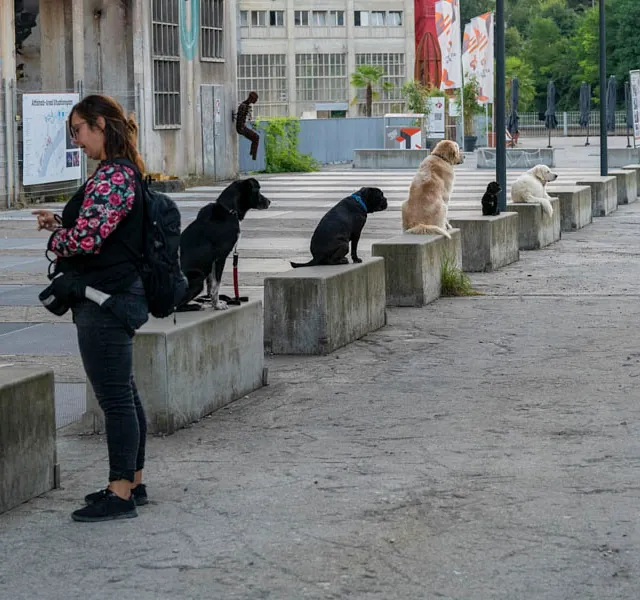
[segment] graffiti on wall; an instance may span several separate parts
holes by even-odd
[[[183,0],[179,0],[180,41],[183,52],[186,58],[191,61],[195,55],[198,42],[200,11],[200,0],[190,0],[190,19],[187,14],[187,1]]]

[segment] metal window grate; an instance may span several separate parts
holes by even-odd
[[[363,54],[356,54],[356,66],[361,65],[382,66],[384,69],[384,75],[382,81],[392,83],[394,86],[390,91],[381,91],[379,99],[373,102],[372,111],[373,115],[382,115],[391,112],[401,112],[404,105],[402,93],[402,86],[406,79],[405,55],[401,53],[365,53]],[[360,114],[365,114],[365,90],[362,89],[358,91],[358,110]]]
[[[348,91],[346,67],[346,54],[296,54],[296,87],[298,101],[338,101],[343,102],[347,101]]]
[[[154,116],[154,128],[180,128],[181,122],[179,21],[178,0],[152,0],[152,26],[153,72]]]
[[[287,116],[288,108],[286,54],[240,54],[238,58],[238,92],[240,101],[244,100],[248,95],[250,91],[257,91],[260,100],[253,106],[253,113],[255,117],[278,116]]]
[[[223,37],[224,9],[223,0],[201,0],[201,59],[206,60],[224,60]]]

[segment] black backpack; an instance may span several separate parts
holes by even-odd
[[[133,163],[125,159],[118,159],[114,162],[126,165],[134,169],[143,196],[143,216],[144,228],[143,255],[137,257],[138,268],[144,287],[150,313],[157,318],[163,318],[172,314],[186,295],[189,284],[180,267],[179,252],[181,229],[181,216],[178,208],[174,201],[163,193],[151,190]]]

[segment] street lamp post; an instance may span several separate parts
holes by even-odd
[[[608,173],[608,158],[606,113],[607,109],[606,54],[606,35],[605,0],[599,0],[599,46],[600,44],[599,59],[600,93],[600,157],[601,175],[605,177]]]
[[[496,66],[495,118],[496,162],[496,180],[500,186],[499,206],[501,211],[506,211],[507,186],[506,175],[506,145],[505,132],[506,128],[505,91],[505,35],[504,0],[496,0],[495,44]]]

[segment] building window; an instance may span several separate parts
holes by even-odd
[[[294,12],[294,24],[297,26],[309,26],[309,11],[300,11],[298,10]]]
[[[253,106],[253,115],[258,116],[288,116],[288,105],[286,59],[286,54],[264,54],[244,55],[240,54],[238,58],[238,88],[239,100],[243,101],[251,91],[257,91],[260,100]]]
[[[284,11],[280,10],[273,10],[269,12],[270,22],[270,26],[274,26],[283,27],[284,25]]]
[[[205,60],[210,59],[217,60],[224,59],[223,40],[223,24],[224,20],[223,4],[223,0],[201,0],[201,59]]]
[[[248,12],[247,10],[243,10],[241,11],[240,12],[240,26],[243,27],[248,27],[249,25],[249,21]]]
[[[405,55],[401,53],[367,53],[365,54],[356,54],[356,66],[361,65],[381,66],[384,70],[383,81],[392,83],[394,87],[390,90],[381,92],[379,98],[373,102],[373,115],[381,115],[392,112],[402,112],[404,101],[402,95],[402,86],[406,79]],[[357,104],[359,113],[365,115],[365,90],[358,90],[358,99]]]
[[[347,101],[348,91],[346,60],[346,54],[296,54],[296,80],[297,100],[302,101],[339,101],[343,102]]]
[[[369,11],[355,11],[354,16],[354,24],[356,27],[365,26],[369,25]]]
[[[327,26],[327,11],[312,11],[312,26]]]
[[[266,27],[266,19],[267,11],[251,11],[251,27]]]
[[[358,27],[375,26],[402,26],[403,22],[402,18],[403,14],[402,11],[354,11],[354,26]]]
[[[344,26],[344,11],[337,11],[333,10],[329,12],[329,26]]]
[[[370,21],[370,25],[375,26],[385,26],[385,11],[371,11],[370,16],[371,16]]]
[[[388,11],[386,23],[389,26],[402,26],[403,23],[402,18],[402,11]]]
[[[179,128],[181,124],[180,65],[179,20],[178,0],[152,0],[153,91],[154,105],[154,128]]]

